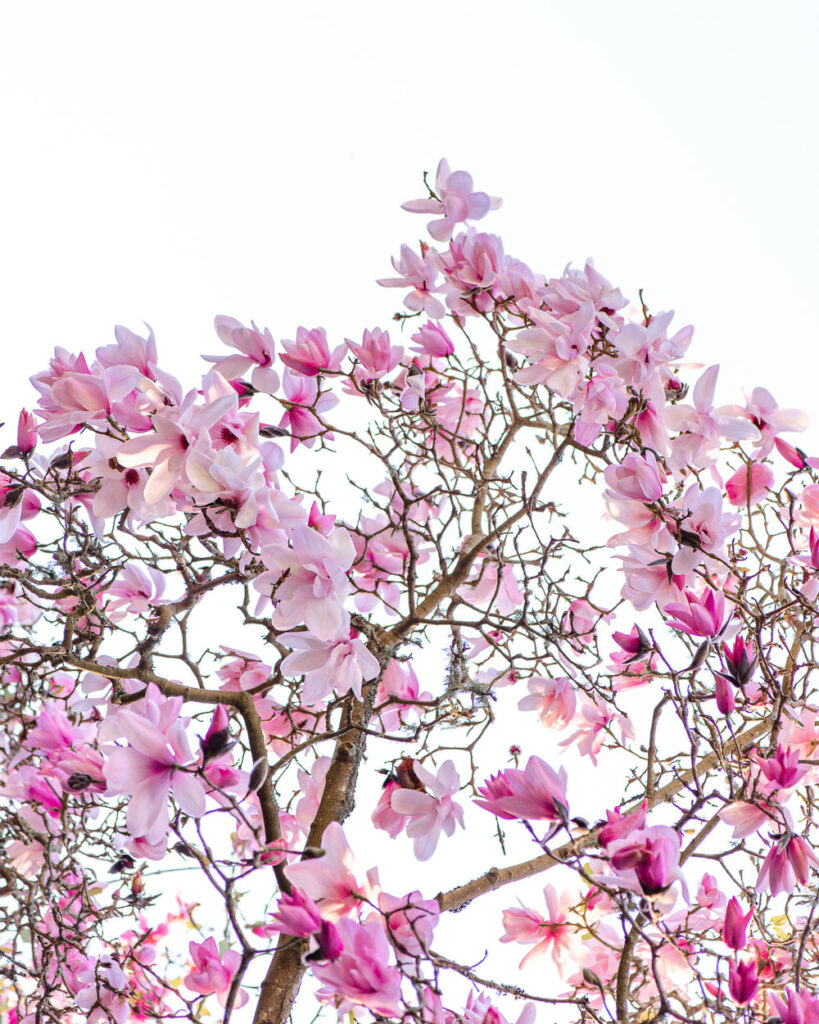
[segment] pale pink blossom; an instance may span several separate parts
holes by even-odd
[[[401,788],[392,792],[391,805],[394,812],[411,818],[406,827],[406,834],[414,840],[414,854],[420,860],[428,860],[434,852],[442,831],[448,836],[452,836],[457,826],[464,827],[463,808],[453,798],[461,788],[460,779],[454,764],[450,759],[443,763],[436,776],[428,771],[417,760],[413,764],[415,775],[431,793]]]
[[[376,875],[371,871],[363,882],[359,882],[354,872],[354,858],[341,826],[336,822],[331,822],[324,831],[321,842],[323,855],[289,864],[284,871],[291,883],[304,891],[319,906],[322,916],[334,922],[348,914],[364,900],[376,895]]]
[[[112,749],[105,764],[104,772],[111,794],[129,794],[126,821],[128,830],[133,836],[144,837],[150,842],[158,843],[168,831],[168,797],[171,790],[181,810],[193,817],[201,817],[205,810],[205,792],[201,781],[188,767],[194,758],[185,730],[185,721],[179,718],[183,698],[165,698],[154,684],[149,684],[144,699],[121,709],[106,720],[104,739],[123,737],[129,745]]]
[[[441,265],[439,254],[425,246],[422,247],[422,255],[417,255],[407,245],[402,245],[400,259],[392,258],[393,267],[400,276],[396,278],[378,279],[378,284],[387,287],[410,287],[411,290],[404,300],[404,305],[413,312],[425,312],[431,319],[441,319],[447,312],[442,302],[432,294],[439,289],[439,280]]]
[[[395,368],[400,363],[404,351],[401,346],[391,346],[389,332],[375,328],[371,331],[365,329],[361,344],[355,344],[347,338],[346,346],[358,359],[360,366],[356,371],[356,378],[365,382],[380,379]]]
[[[283,339],[281,343],[283,351],[280,356],[280,361],[293,372],[308,377],[315,377],[322,373],[339,371],[345,350],[344,344],[338,346],[331,351],[323,328],[307,329],[299,326],[295,342]]]
[[[297,449],[299,442],[308,448],[313,448],[319,435],[326,435],[328,439],[332,439],[332,433],[325,430],[319,418],[338,404],[338,397],[326,392],[319,394],[317,380],[284,370],[282,381],[282,387],[285,409],[278,425],[292,435],[291,452]]]
[[[232,317],[221,315],[215,318],[214,323],[218,335],[225,345],[236,350],[235,354],[224,356],[204,356],[206,360],[213,363],[215,368],[225,379],[230,381],[250,375],[250,382],[256,390],[273,395],[279,388],[279,378],[273,367],[275,356],[274,341],[269,329],[260,330],[253,322],[249,328]]]
[[[580,945],[580,937],[576,926],[568,922],[573,897],[565,890],[559,894],[553,886],[548,885],[543,889],[547,910],[546,916],[526,907],[505,909],[503,913],[504,935],[500,938],[502,943],[514,942],[534,946],[520,961],[519,968],[522,969],[532,961],[548,954],[562,976],[566,967],[575,962]]]
[[[738,410],[749,419],[759,432],[760,438],[758,445],[757,457],[761,458],[769,454],[778,435],[783,432],[804,431],[808,427],[810,420],[806,413],[797,409],[780,409],[772,395],[764,387],[755,387],[746,401],[745,408]]]
[[[597,765],[597,756],[607,737],[613,738],[612,727],[617,729],[622,743],[634,738],[634,729],[629,719],[596,697],[592,700],[584,698],[574,722],[576,730],[573,734],[560,742],[560,746],[565,747],[575,744],[582,755],[589,756],[593,764]]]
[[[381,669],[379,663],[353,629],[348,638],[321,640],[307,632],[282,634],[279,640],[294,650],[281,663],[281,671],[290,675],[304,675],[305,679],[302,694],[305,703],[312,705],[325,699],[334,691],[340,695],[352,691],[360,701],[362,682],[376,677]]]
[[[541,722],[547,728],[563,728],[570,723],[576,712],[577,701],[575,684],[567,677],[560,677],[549,679],[541,677],[533,677],[528,682],[529,695],[519,700],[518,707],[521,711],[537,711]]]
[[[438,165],[435,182],[435,195],[427,199],[412,200],[402,204],[402,209],[415,213],[433,214],[441,218],[428,222],[427,228],[430,234],[436,241],[443,242],[448,241],[456,225],[469,220],[479,220],[491,210],[498,209],[502,202],[500,198],[492,197],[483,192],[473,191],[473,181],[471,175],[464,171],[451,171],[447,159],[442,159]]]
[[[268,568],[289,573],[276,590],[275,597],[277,603],[273,616],[274,625],[279,629],[290,629],[303,623],[320,640],[328,641],[335,638],[342,626],[343,618],[342,602],[351,588],[347,575],[355,556],[355,550],[349,534],[345,528],[337,528],[327,537],[306,526],[297,526],[292,532],[292,548],[274,546],[263,550],[262,556]]]
[[[382,892],[378,899],[378,908],[384,917],[385,926],[395,951],[396,959],[401,962],[411,958],[423,956],[431,947],[433,934],[439,918],[439,907],[436,900],[424,900],[420,892],[416,890],[402,897],[395,897]]]
[[[184,979],[184,983],[188,989],[203,995],[216,994],[219,1004],[224,1007],[231,989],[233,979],[241,965],[241,955],[232,949],[220,954],[213,936],[201,943],[191,941],[189,945],[190,954],[193,961],[193,968]],[[249,994],[239,987],[233,1006],[242,1007],[249,999]]]

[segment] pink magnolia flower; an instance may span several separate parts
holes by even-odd
[[[436,900],[424,900],[420,892],[416,890],[403,897],[395,897],[382,892],[378,897],[378,908],[384,917],[385,926],[395,950],[396,959],[400,962],[405,961],[409,958],[420,957],[431,947],[433,934],[439,918],[439,907]]]
[[[726,906],[727,900],[715,876],[709,873],[705,873],[702,878],[697,893],[697,901],[700,906],[707,909],[719,909]]]
[[[357,907],[362,899],[373,897],[376,887],[376,875],[371,871],[364,882],[359,882],[353,871],[354,858],[341,826],[336,822],[331,822],[324,831],[322,838],[323,855],[291,864],[286,867],[285,872],[290,881],[318,904],[323,917],[335,922]]]
[[[313,973],[322,984],[316,995],[321,1002],[332,1003],[340,1013],[355,1007],[365,1007],[379,1015],[392,1017],[400,1014],[401,973],[389,963],[391,946],[378,920],[360,924],[348,918],[342,918],[336,923],[343,947],[338,957],[330,962],[313,966]]]
[[[392,839],[396,837],[403,831],[407,821],[407,816],[396,812],[392,807],[391,797],[394,792],[402,788],[400,782],[393,776],[388,776],[375,809],[371,817],[372,822],[375,827],[388,833]]]
[[[735,506],[758,505],[772,486],[774,481],[774,472],[767,464],[752,461],[741,466],[726,483],[726,491],[730,502]]]
[[[758,893],[767,889],[773,897],[782,892],[792,892],[797,882],[801,885],[807,884],[811,867],[819,869],[819,859],[804,839],[800,836],[786,832],[772,844],[763,863],[755,888]]]
[[[756,966],[753,961],[736,961],[732,960],[729,964],[729,991],[732,999],[740,1006],[746,1006],[753,1000],[759,988],[759,981]]]
[[[319,435],[324,435],[332,440],[333,434],[325,430],[318,418],[338,404],[338,397],[326,392],[319,394],[317,382],[313,378],[301,376],[286,369],[283,374],[282,389],[285,401],[285,409],[278,426],[288,431],[292,436],[290,452],[294,452],[300,442],[307,448],[313,447]]]
[[[717,707],[721,714],[728,716],[734,713],[736,706],[736,699],[734,691],[729,681],[721,675],[717,677],[715,684],[715,698]]]
[[[528,681],[529,695],[519,700],[518,707],[521,711],[537,710],[541,723],[548,728],[562,728],[568,725],[575,715],[577,703],[576,687],[568,677],[559,677],[552,679],[534,677]]]
[[[498,614],[509,615],[523,604],[524,598],[516,578],[514,568],[511,564],[504,565],[499,575],[496,562],[486,559],[478,561],[477,579],[459,588],[458,595],[471,604],[484,605],[491,601]]]
[[[573,407],[579,415],[574,424],[574,439],[581,445],[590,446],[594,443],[603,427],[611,421],[618,421],[628,409],[629,397],[624,384],[616,370],[608,364],[597,361],[593,377],[582,385],[572,400]]]
[[[749,419],[758,430],[761,438],[757,453],[758,458],[769,454],[776,438],[781,432],[804,431],[809,424],[809,416],[799,409],[780,409],[772,395],[764,387],[755,387],[746,402],[745,409],[739,411]]]
[[[475,991],[470,991],[462,1017],[465,1024],[507,1024],[506,1019],[492,1003],[489,997],[484,994],[476,995]],[[535,1004],[527,1001],[523,1007],[517,1019],[516,1024],[534,1024],[536,1016]]]
[[[616,728],[623,743],[634,738],[634,731],[630,720],[596,696],[593,700],[581,698],[582,702],[574,723],[576,730],[573,734],[560,742],[560,746],[565,747],[577,744],[578,751],[585,756],[589,756],[593,764],[597,765],[597,756],[611,730],[612,726]]]
[[[360,639],[354,630],[350,630],[350,639],[320,640],[306,632],[285,633],[278,639],[295,650],[281,662],[281,671],[292,676],[304,674],[305,680],[302,695],[305,704],[312,705],[323,700],[334,691],[339,695],[352,691],[360,701],[362,681],[376,678],[380,670],[379,662]]]
[[[547,910],[545,918],[538,912],[525,907],[503,910],[504,935],[500,938],[502,943],[515,942],[534,946],[520,961],[519,969],[523,969],[530,962],[542,956],[549,955],[562,976],[566,966],[575,962],[580,943],[577,927],[568,922],[569,913],[572,903],[572,896],[565,890],[559,894],[552,885],[548,885],[543,889]]]
[[[105,589],[105,595],[111,598],[106,604],[106,613],[115,623],[129,614],[138,615],[159,604],[166,603],[162,598],[167,580],[166,574],[151,566],[143,566],[136,563],[128,563]]]
[[[590,302],[596,310],[607,315],[612,314],[627,305],[627,301],[619,289],[615,288],[595,267],[593,260],[589,259],[582,270],[575,268],[570,265],[566,267],[561,277],[550,279],[543,295],[548,306],[557,313],[562,314],[574,312],[585,302]]]
[[[806,989],[796,991],[790,988],[786,988],[782,996],[770,991],[768,995],[772,1011],[781,1018],[784,1024],[819,1024],[819,995],[812,993]]]
[[[401,346],[391,346],[389,333],[376,328],[371,331],[367,330],[363,332],[362,343],[358,345],[347,339],[345,344],[358,360],[361,368],[356,371],[356,378],[363,381],[370,381],[379,379],[389,373],[400,363],[404,351]]]
[[[303,623],[320,640],[329,641],[337,636],[343,622],[342,603],[350,588],[347,575],[355,556],[355,548],[348,532],[343,528],[337,528],[327,537],[306,526],[298,526],[292,531],[292,548],[273,546],[262,550],[262,557],[268,567],[289,573],[276,591],[277,604],[273,616],[273,622],[277,629],[289,629]]]
[[[745,948],[747,941],[747,927],[753,916],[754,908],[752,907],[743,915],[741,905],[735,896],[728,902],[725,912],[725,917],[722,934],[723,940],[731,949],[738,950]]]
[[[447,159],[441,159],[436,172],[435,197],[409,201],[402,204],[402,208],[408,212],[438,215],[440,219],[431,221],[426,225],[430,234],[436,241],[443,242],[448,241],[456,225],[465,221],[481,219],[488,212],[499,208],[502,202],[500,198],[488,196],[485,192],[473,192],[473,179],[466,171],[451,171]]]
[[[431,322],[427,322],[410,339],[417,343],[412,351],[435,358],[445,358],[453,354],[455,350],[454,344],[442,327]]]
[[[284,351],[280,356],[280,361],[292,371],[305,377],[315,377],[324,372],[339,372],[341,365],[341,360],[345,352],[345,345],[338,345],[331,353],[324,328],[309,329],[298,327],[295,342],[282,339],[281,344]]]
[[[778,792],[778,799],[784,803],[785,791],[790,791],[807,775],[809,768],[800,766],[800,756],[797,750],[789,748],[783,748],[781,744],[777,748],[776,755],[772,758],[762,758],[757,755],[753,758],[761,770],[770,787],[765,789],[765,796],[770,797],[773,792]]]
[[[128,830],[133,836],[144,837],[151,843],[161,842],[168,830],[168,795],[171,790],[181,810],[193,817],[201,817],[205,810],[205,792],[201,781],[190,771],[184,770],[194,759],[185,730],[185,721],[179,718],[183,698],[165,698],[154,684],[149,684],[144,699],[119,710],[105,721],[100,732],[101,739],[111,739],[118,735],[127,741],[128,747],[115,747],[105,763],[104,772],[111,794],[129,794],[126,822]]]
[[[407,835],[414,840],[414,854],[420,860],[428,860],[434,852],[442,831],[448,836],[452,836],[457,825],[464,827],[463,808],[452,798],[460,789],[460,780],[454,764],[450,759],[443,763],[436,776],[427,771],[419,761],[412,762],[416,777],[431,793],[402,788],[392,791],[391,806],[394,811],[411,819],[406,827]]]
[[[652,317],[647,325],[630,321],[610,339],[621,354],[616,366],[621,376],[628,384],[640,385],[654,375],[658,367],[676,362],[683,356],[691,341],[694,328],[690,326],[683,328],[669,339],[666,332],[673,318],[673,312],[661,312]]]
[[[572,397],[588,369],[589,360],[586,354],[592,342],[592,333],[595,323],[595,312],[590,303],[579,307],[577,312],[560,319],[545,311],[531,311],[529,315],[536,326],[520,331],[506,342],[507,348],[526,357],[530,364],[515,374],[515,379],[519,384],[530,385],[545,384],[564,398]]]
[[[400,276],[396,278],[378,279],[377,284],[386,287],[410,287],[411,290],[404,300],[404,305],[413,312],[425,312],[431,319],[441,319],[447,312],[442,302],[431,293],[439,290],[439,279],[441,268],[440,256],[434,251],[422,244],[422,255],[415,254],[407,245],[402,245],[400,259],[392,258],[393,267]]]
[[[214,937],[209,937],[204,943],[190,942],[189,949],[193,964],[193,970],[182,980],[187,988],[203,995],[216,994],[220,1005],[225,1006],[234,978],[241,966],[241,955],[233,950],[228,950],[220,956]],[[240,988],[234,1003],[235,1007],[242,1007],[248,1000],[248,993]]]
[[[432,693],[423,691],[412,663],[402,663],[394,659],[388,665],[379,681],[376,700],[378,717],[385,730],[390,731],[394,730],[411,718],[418,715],[418,708],[412,704],[403,704],[402,701],[423,701],[432,699]]]
[[[608,487],[606,495],[617,500],[627,500],[648,503],[657,501],[663,494],[663,483],[665,475],[652,452],[646,452],[644,456],[633,453],[628,454],[621,463],[607,466],[604,472],[604,477]]]
[[[766,823],[778,823],[779,819],[776,813],[776,808],[759,799],[756,804],[744,801],[736,801],[723,808],[719,813],[720,819],[733,828],[732,839],[741,839],[753,834]]]
[[[74,999],[77,1005],[88,1014],[86,1018],[87,1024],[104,1024],[112,1018],[119,1024],[124,1024],[132,1018],[128,1000],[127,978],[119,964],[111,956],[103,956],[98,959],[85,957],[78,961],[69,956],[69,969],[72,974],[68,985],[74,992]]]
[[[128,440],[120,448],[116,456],[119,463],[126,468],[152,467],[150,477],[144,491],[145,500],[150,503],[159,502],[169,495],[184,473],[189,456],[197,448],[207,451],[212,447],[207,431],[238,403],[236,392],[228,386],[228,393],[222,393],[219,397],[200,406],[196,404],[198,394],[190,391],[181,405],[160,408],[152,417],[154,431]]]
[[[143,338],[122,325],[117,325],[114,329],[116,344],[102,346],[96,349],[95,355],[100,364],[105,367],[132,366],[141,374],[152,379],[156,377],[158,357],[156,341],[152,329],[146,324],[148,331],[148,338]]]
[[[291,894],[282,892],[279,897],[277,909],[272,916],[274,923],[267,927],[272,931],[300,937],[307,937],[321,929],[322,919],[320,910],[316,903],[304,892],[294,887]]]
[[[640,832],[644,829],[647,816],[647,804],[645,800],[638,807],[624,816],[618,807],[613,811],[606,809],[607,821],[600,831],[598,837],[601,846],[608,850],[609,845],[624,838],[632,833]]]
[[[478,806],[505,820],[517,819],[563,821],[568,820],[568,803],[566,795],[567,773],[563,766],[557,773],[537,756],[531,756],[524,769],[508,769],[490,777],[478,790],[482,799],[474,800]]]
[[[718,364],[708,368],[699,379],[693,391],[693,406],[681,404],[667,405],[662,412],[666,426],[679,432],[672,444],[672,468],[679,470],[687,464],[704,468],[715,463],[721,439],[740,440],[757,440],[759,435],[755,427],[741,416],[741,412],[736,406],[713,407],[714,397],[719,369]]]
[[[738,634],[731,646],[727,643],[722,643],[722,651],[725,661],[725,671],[716,673],[734,686],[742,688],[751,682],[755,670],[758,663],[758,656],[754,651],[752,644]]]
[[[611,842],[607,849],[612,867],[618,872],[633,870],[642,891],[649,895],[656,895],[664,891],[677,879],[682,880],[679,864],[681,842],[679,832],[667,826],[655,825],[629,834],[622,839]]]
[[[668,617],[667,623],[670,627],[693,636],[706,637],[716,637],[722,632],[725,621],[725,600],[722,592],[708,588],[700,595],[688,590],[684,592],[685,603],[675,602],[664,605],[663,612]]]
[[[225,345],[236,350],[235,354],[224,356],[204,356],[206,360],[213,363],[216,370],[227,380],[232,381],[244,377],[250,372],[250,382],[256,390],[269,394],[275,394],[279,387],[279,378],[273,367],[275,356],[275,344],[269,329],[260,330],[253,322],[249,328],[232,317],[221,315],[215,318],[214,323],[218,335]]]
[[[37,430],[43,441],[53,441],[76,432],[86,423],[102,424],[116,411],[116,407],[138,386],[140,373],[132,366],[122,365],[106,368],[96,364],[90,369],[83,355],[75,357],[63,349],[57,348],[48,370],[32,377],[31,382],[40,393],[37,412],[43,421]]]

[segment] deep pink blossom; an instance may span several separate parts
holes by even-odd
[[[722,592],[707,587],[704,592],[699,594],[687,590],[683,595],[686,603],[672,602],[663,607],[664,614],[668,617],[667,622],[670,627],[696,637],[715,637],[720,634],[725,623],[725,600]]]
[[[740,1006],[746,1006],[753,1000],[759,988],[759,981],[756,966],[753,961],[738,961],[732,960],[729,964],[729,991],[732,999]]]
[[[806,989],[796,991],[791,988],[786,988],[782,996],[772,992],[768,995],[773,1012],[780,1017],[784,1024],[819,1024],[819,995],[812,993]]]
[[[782,892],[789,893],[793,891],[797,882],[801,885],[806,885],[812,868],[819,868],[819,859],[804,839],[800,836],[786,832],[772,843],[764,861],[755,887],[757,892],[769,891],[773,897]]]
[[[568,803],[566,795],[567,773],[562,766],[558,773],[538,757],[532,755],[527,762],[525,769],[508,769],[490,777],[478,790],[482,798],[474,801],[479,806],[500,818],[508,820],[518,819],[564,821],[568,820]]]
[[[400,998],[401,976],[397,969],[389,964],[391,948],[381,925],[376,921],[360,924],[348,918],[342,918],[336,924],[343,947],[338,957],[328,963],[314,965],[313,972],[322,985],[316,995],[320,1001],[333,1003],[340,1012],[356,1007],[365,1007],[377,1014],[390,1017],[400,1015]]]
[[[679,863],[681,844],[679,832],[667,826],[657,825],[647,827],[639,831],[630,833],[622,839],[610,842],[608,849],[611,865],[617,872],[633,870],[641,888],[647,895],[655,895],[667,889],[675,879],[681,878]]]
[[[726,491],[730,502],[735,506],[758,505],[772,486],[774,481],[773,469],[766,464],[758,462],[750,462],[741,466],[729,479],[726,483]]]

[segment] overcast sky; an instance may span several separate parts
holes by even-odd
[[[474,174],[477,186],[505,198],[504,208],[481,226],[503,235],[508,250],[549,275],[588,256],[632,297],[644,285],[651,309],[672,308],[698,328],[691,358],[724,362],[732,386],[769,383],[782,404],[811,406],[815,385],[819,215],[817,196],[817,4],[813,3],[709,2],[519,2],[494,0],[320,3],[232,2],[36,2],[0,4],[0,282],[6,367],[1,396],[17,408],[23,379],[41,367],[54,344],[89,349],[110,341],[113,323],[153,324],[167,365],[183,372],[197,352],[214,350],[211,317],[223,312],[269,325],[275,336],[291,336],[297,325],[325,326],[336,339],[387,321],[399,297],[374,285],[402,241],[418,238],[423,222],[399,211],[399,202],[421,194],[420,176],[442,157]]]

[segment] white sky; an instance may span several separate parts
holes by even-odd
[[[643,284],[652,310],[672,307],[697,326],[693,358],[724,363],[733,387],[765,381],[783,404],[811,406],[814,387],[819,218],[816,186],[819,5],[805,2],[533,2],[473,0],[319,3],[174,1],[12,3],[0,2],[0,287],[6,366],[0,394],[16,411],[24,378],[39,369],[55,344],[88,349],[110,341],[113,323],[152,323],[167,365],[183,371],[198,352],[216,349],[210,321],[216,312],[254,319],[289,337],[298,324],[323,325],[337,339],[388,320],[400,297],[375,286],[400,242],[420,236],[424,220],[400,212],[399,202],[421,194],[420,175],[441,157],[474,173],[477,186],[505,198],[505,208],[481,225],[504,236],[507,249],[548,275],[588,256],[631,296]]]
[[[675,308],[682,323],[696,324],[692,359],[725,364],[722,400],[734,400],[741,385],[766,384],[782,403],[812,410],[816,376],[819,204],[817,197],[818,4],[721,0],[559,3],[485,0],[305,2],[46,2],[0,0],[0,290],[4,371],[0,378],[5,447],[21,403],[31,404],[24,379],[44,366],[54,345],[89,351],[112,340],[113,324],[153,324],[164,365],[195,385],[198,353],[218,351],[211,318],[222,312],[269,326],[275,337],[292,337],[297,325],[326,327],[334,343],[367,327],[386,326],[401,297],[373,283],[390,272],[389,257],[422,234],[424,221],[399,211],[400,202],[422,195],[421,171],[434,169],[440,156],[473,173],[477,187],[504,197],[504,208],[481,224],[504,237],[507,250],[549,276],[588,257],[632,298],[643,285],[652,310]]]

